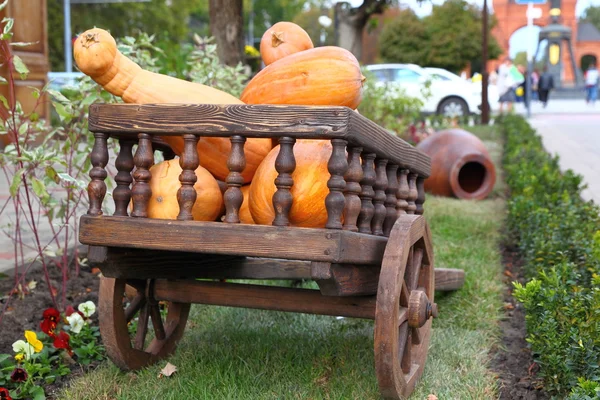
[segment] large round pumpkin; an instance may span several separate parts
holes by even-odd
[[[261,39],[260,46],[260,53],[263,61],[266,66],[286,56],[305,50],[310,49],[314,47],[312,40],[306,31],[296,24],[291,22],[282,21],[275,24],[264,33]]]
[[[293,201],[289,216],[290,225],[301,227],[324,227],[327,220],[327,212],[325,206],[325,199],[329,191],[327,185],[330,175],[326,167],[332,152],[331,142],[327,140],[298,140],[294,146],[294,153],[296,164],[296,168],[292,175],[294,184],[290,190],[293,197]],[[276,146],[265,158],[257,170],[250,187],[249,207],[253,220],[258,224],[272,224],[275,214],[272,198],[276,190],[274,182],[278,174],[275,168],[275,161],[279,152],[280,146]]]
[[[302,51],[285,57],[271,64],[262,70],[248,83],[241,96],[241,100],[247,104],[276,104],[345,106],[355,109],[359,105],[362,98],[362,86],[365,78],[362,74],[359,63],[352,53],[342,48],[334,46],[327,46]]]
[[[179,164],[179,159],[164,161],[154,165],[150,169],[152,176],[150,183],[152,195],[148,205],[148,217],[160,219],[176,219],[179,213],[179,206],[177,200],[177,192],[181,186],[179,179],[182,169]],[[219,216],[223,202],[222,196],[217,182],[213,176],[204,168],[200,166],[195,170],[197,181],[194,186],[197,194],[197,199],[192,209],[192,213],[194,220],[201,221],[213,221]]]
[[[95,28],[82,33],[74,43],[74,56],[77,64],[81,71],[89,76],[113,95],[121,97],[125,103],[149,104],[157,103],[224,104],[244,104],[241,100],[230,94],[208,86],[179,79],[145,70],[118,50],[114,38],[105,30]],[[206,168],[218,179],[225,180],[229,172],[226,164],[229,156],[231,146],[229,138],[211,137],[202,137],[198,143],[197,148],[199,155],[200,165]],[[248,138],[245,147],[246,167],[242,173],[245,183],[249,183],[257,167],[272,147],[270,139]],[[178,156],[182,154],[184,143],[183,136],[163,136],[162,138]]]

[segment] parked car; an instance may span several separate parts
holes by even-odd
[[[425,67],[425,70],[431,74],[435,78],[444,81],[465,82],[469,83],[473,86],[473,90],[477,91],[480,101],[481,97],[482,88],[481,81],[476,81],[466,80],[455,74],[447,70],[440,68],[429,67]],[[488,102],[491,110],[499,110],[499,94],[496,85],[488,84]]]
[[[429,73],[426,69],[414,64],[375,64],[366,66],[367,70],[371,72],[379,82],[386,82],[403,89],[409,96],[416,97],[422,100],[424,104],[422,112],[439,114],[451,117],[464,116],[479,112],[480,96],[475,88],[467,82],[457,82],[453,80],[446,80],[437,78]]]

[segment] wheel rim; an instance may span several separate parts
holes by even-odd
[[[378,290],[375,323],[375,356],[377,377],[383,398],[396,399],[407,397],[414,389],[416,383],[423,373],[431,331],[431,316],[437,314],[437,307],[434,302],[434,269],[430,233],[423,216],[404,215],[397,221],[392,230],[384,254]]]
[[[152,297],[153,281],[117,279],[102,277],[100,284],[99,307],[99,316],[100,330],[107,353],[113,362],[123,370],[135,370],[151,364],[169,355],[175,350],[177,343],[183,334],[189,313],[190,304],[175,303],[170,302],[166,304],[167,308],[166,318],[161,313],[159,305]],[[137,327],[133,335],[130,334],[128,325],[137,316]],[[151,341],[148,335],[150,323],[155,334]],[[126,292],[130,300],[127,305],[124,300]]]
[[[443,114],[447,117],[460,117],[464,116],[464,112],[463,107],[460,103],[455,101],[452,101],[444,105],[443,110]]]

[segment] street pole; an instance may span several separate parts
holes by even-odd
[[[528,1],[527,18],[527,23],[529,38],[527,45],[527,64],[528,62],[527,70],[525,76],[526,99],[525,99],[527,111],[527,117],[530,118],[531,116],[531,94],[532,96],[531,80],[533,65],[531,50],[531,39],[533,36],[533,3]]]
[[[64,46],[65,68],[65,72],[72,72],[72,56],[71,27],[70,0],[63,0],[64,8]]]
[[[489,76],[487,68],[488,58],[488,37],[489,33],[488,26],[488,13],[487,0],[484,0],[483,6],[482,19],[483,19],[482,24],[482,78],[481,85],[482,83],[481,116],[481,123],[485,125],[489,124],[488,79]]]

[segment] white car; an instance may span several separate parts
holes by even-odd
[[[481,100],[480,92],[467,81],[459,82],[451,80],[438,79],[422,67],[412,64],[376,64],[366,66],[366,69],[372,73],[378,81],[390,83],[403,89],[407,95],[421,99],[424,104],[422,109],[423,113],[434,113],[452,117],[463,116],[480,112],[479,107]]]
[[[481,99],[482,85],[480,80],[475,82],[461,78],[461,77],[447,70],[441,68],[425,67],[425,70],[432,76],[437,79],[445,81],[461,82],[465,82],[469,83],[473,86],[474,90],[478,92],[479,99]],[[490,110],[495,111],[499,109],[499,94],[496,85],[488,84],[488,103],[490,106]]]

